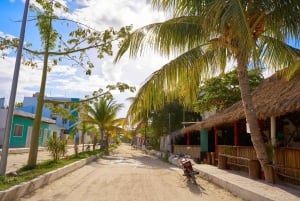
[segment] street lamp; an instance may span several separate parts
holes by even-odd
[[[8,153],[9,143],[10,134],[14,108],[16,94],[18,81],[19,73],[20,69],[22,52],[24,39],[25,37],[25,33],[27,17],[29,4],[29,0],[26,0],[24,10],[22,23],[19,42],[16,59],[12,84],[9,102],[9,104],[6,122],[3,143],[1,160],[0,165],[0,175],[4,176],[6,171]]]

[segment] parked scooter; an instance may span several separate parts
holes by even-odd
[[[184,172],[183,176],[186,176],[188,180],[189,181],[194,184],[197,184],[196,181],[195,175],[199,174],[199,172],[193,169],[192,164],[191,160],[190,162],[190,157],[188,155],[180,154],[179,157],[178,161],[182,168]]]

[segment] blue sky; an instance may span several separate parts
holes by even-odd
[[[109,84],[113,84],[120,81],[139,88],[145,79],[153,72],[163,65],[167,60],[156,56],[149,56],[135,59],[129,59],[125,55],[117,65],[112,63],[113,57],[107,57],[101,60],[93,60],[97,64],[91,76],[86,76],[83,69],[69,65],[68,63],[55,67],[48,75],[46,87],[46,96],[59,97],[73,97],[84,98],[85,95],[90,95],[95,90],[102,88]],[[164,14],[154,11],[146,0],[57,0],[68,6],[71,10],[70,14],[60,13],[65,17],[77,20],[101,31],[111,27],[117,29],[123,26],[132,24],[134,29],[151,23],[166,20]],[[25,0],[0,0],[0,37],[8,36],[19,37],[20,33],[21,21],[23,14]],[[21,66],[16,98],[16,102],[21,102],[25,96],[31,96],[40,89],[41,65],[36,70],[25,66]],[[9,52],[9,56],[4,59],[0,57],[0,98],[5,96],[5,104],[8,105],[15,62],[15,56],[14,52]],[[39,47],[39,36],[34,22],[27,22],[25,42],[33,43],[33,47]],[[119,115],[124,117],[129,103],[125,99],[136,95],[132,93],[119,93],[115,92],[114,94],[117,101],[125,104],[125,108]],[[28,18],[32,17],[33,13],[29,13]],[[88,55],[93,59],[96,55]],[[29,1],[33,4],[34,0]]]
[[[48,74],[46,88],[46,96],[84,98],[85,95],[91,95],[93,91],[103,88],[109,84],[113,84],[120,81],[139,88],[148,76],[167,62],[167,58],[162,58],[157,55],[148,54],[147,56],[136,58],[138,59],[129,59],[126,55],[116,64],[112,63],[114,57],[106,57],[102,60],[98,60],[95,55],[89,55],[91,58],[95,58],[93,61],[96,65],[91,76],[86,76],[83,68],[74,67],[67,63],[62,64],[53,68]],[[134,29],[151,23],[166,20],[166,16],[162,13],[153,10],[148,0],[56,0],[68,6],[71,10],[69,14],[61,13],[58,15],[76,20],[102,31],[110,27],[117,29],[123,26],[132,24]],[[23,13],[25,0],[0,0],[0,37],[10,36],[15,37],[19,37],[20,33],[21,21]],[[30,96],[39,91],[41,78],[41,65],[36,70],[25,66],[21,66],[16,98],[16,102],[21,102],[25,96]],[[10,94],[14,67],[15,65],[15,56],[14,52],[8,52],[9,56],[4,59],[0,57],[0,98],[5,97],[5,104],[8,105]],[[25,42],[32,43],[36,47],[40,46],[38,32],[34,22],[31,21],[27,23]],[[119,116],[124,116],[130,103],[125,99],[136,95],[128,92],[124,93],[114,92],[114,96],[119,103],[126,104]],[[29,13],[28,18],[32,17],[33,13]],[[32,3],[36,0],[29,0]]]

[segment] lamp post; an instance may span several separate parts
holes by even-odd
[[[27,17],[29,4],[29,0],[26,0],[24,10],[22,23],[19,42],[16,59],[12,84],[9,102],[9,104],[6,122],[3,143],[1,159],[0,166],[0,175],[4,176],[6,171],[8,153],[9,143],[10,134],[14,108],[16,93],[18,82],[19,73],[21,61],[22,52],[26,26]]]

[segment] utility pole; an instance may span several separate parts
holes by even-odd
[[[18,82],[19,73],[21,61],[22,52],[25,34],[26,25],[28,10],[29,4],[29,0],[26,0],[24,10],[22,23],[19,42],[18,47],[15,65],[13,78],[10,96],[7,116],[3,143],[1,159],[0,166],[0,174],[1,176],[5,176],[6,170],[8,153],[9,143],[11,128],[12,121],[15,102],[16,93]]]

